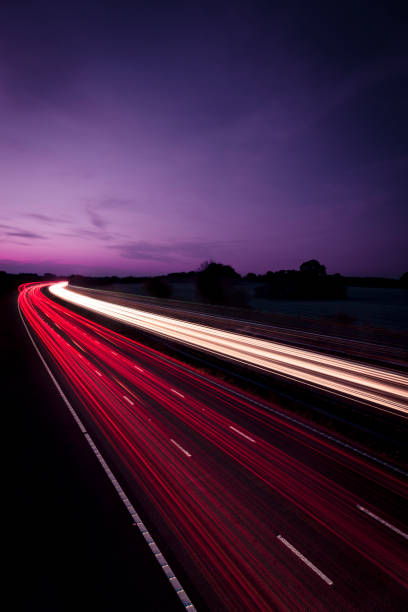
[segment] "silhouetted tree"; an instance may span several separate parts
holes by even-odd
[[[408,272],[407,272],[403,274],[400,279],[400,283],[403,288],[407,288],[408,290]]]
[[[265,276],[265,284],[256,289],[256,296],[260,297],[276,299],[340,299],[346,297],[346,288],[344,280],[339,274],[331,275],[327,275],[325,266],[321,264],[316,260],[309,260],[301,265],[299,271],[293,270],[282,270],[278,272],[274,272],[268,271]]]
[[[300,272],[316,276],[326,276],[326,269],[324,265],[320,264],[318,260],[313,259],[305,262],[300,265]]]
[[[197,274],[196,283],[199,294],[204,300],[212,304],[226,304],[231,302],[233,291],[232,287],[234,283],[240,280],[240,275],[230,266],[212,262],[204,262],[200,267]]]

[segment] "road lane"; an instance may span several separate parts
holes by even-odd
[[[408,379],[406,375],[380,368],[318,353],[222,330],[115,304],[80,294],[67,287],[68,283],[62,282],[50,285],[50,292],[65,301],[87,309],[91,311],[188,345],[272,373],[360,401],[385,410],[393,411],[408,419]]]
[[[355,338],[361,334],[361,330],[349,329],[343,325],[339,328],[335,325],[320,320],[315,331],[310,331],[311,319],[307,319],[307,329],[305,329],[305,320],[296,318],[297,328],[287,328],[288,320],[277,315],[281,325],[276,325],[276,314],[219,306],[179,300],[154,298],[131,293],[111,291],[107,289],[87,288],[71,285],[72,289],[79,293],[111,302],[192,322],[203,323],[216,328],[261,338],[318,352],[377,363],[387,368],[394,367],[406,372],[408,365],[408,343],[404,341],[403,335],[393,333],[390,338],[386,333],[379,344],[379,337],[373,342],[367,340],[367,329],[365,329],[364,340]],[[292,316],[290,317],[291,325],[295,324]]]
[[[184,366],[87,320],[52,302],[36,288],[26,292],[25,314],[84,404],[84,411],[117,454],[117,462],[144,492],[154,513],[160,516],[163,531],[185,563],[192,580],[204,585],[209,606],[219,605],[223,609],[311,609],[373,609],[373,604],[386,610],[389,600],[394,606],[406,604],[406,568],[403,564],[406,545],[398,535],[368,521],[357,506],[367,507],[367,500],[337,482],[336,475],[346,467],[350,479],[373,491],[377,503],[391,497],[395,507],[402,507],[406,501],[406,486],[402,481],[320,440],[311,440],[311,434],[288,428],[248,398],[240,401],[226,388],[222,390]],[[335,584],[327,593],[318,576],[306,574],[304,564],[294,562],[276,537],[280,534],[315,567],[322,567]],[[322,457],[330,457],[321,471]],[[396,517],[397,529],[405,527]],[[285,441],[275,445],[276,435]],[[381,506],[371,509],[381,515]],[[232,415],[241,414],[238,423]],[[95,368],[101,375],[95,378]]]

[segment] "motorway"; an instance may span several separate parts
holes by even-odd
[[[95,312],[202,350],[296,381],[375,406],[382,410],[388,410],[408,418],[408,379],[406,375],[370,365],[330,356],[320,353],[260,339],[182,320],[108,302],[81,294],[67,287],[68,282],[54,283],[50,288],[52,294],[65,301]]]
[[[51,300],[43,291],[48,284],[31,284],[20,287],[19,304],[24,318],[59,382],[77,397],[81,420],[91,433],[119,481],[126,483],[126,492],[146,522],[150,522],[158,541],[165,542],[176,565],[194,589],[190,595],[194,605],[194,592],[198,593],[201,607],[211,610],[398,610],[408,609],[408,551],[407,474],[390,471],[293,420],[288,420],[279,407],[262,402],[253,397],[94,322]]]
[[[109,289],[87,288],[69,284],[69,287],[78,293],[106,301],[173,318],[201,324],[257,338],[261,338],[282,344],[308,349],[313,351],[370,363],[404,372],[408,372],[408,333],[403,332],[390,334],[386,332],[347,325],[338,325],[319,319],[280,318],[274,313],[193,302],[185,300],[163,299],[127,292],[113,291]]]

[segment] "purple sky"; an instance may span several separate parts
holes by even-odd
[[[399,276],[408,269],[408,146],[408,80],[407,13],[394,2],[354,2],[310,2],[102,2],[1,2],[0,16],[0,270],[95,274],[144,274],[191,270],[208,258],[232,265],[242,273],[298,267],[302,261],[317,257],[332,273]]]

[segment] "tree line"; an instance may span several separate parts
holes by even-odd
[[[327,274],[326,267],[314,258],[301,264],[298,270],[269,271],[264,274],[249,273],[243,277],[231,266],[211,261],[204,262],[197,270],[152,277],[128,276],[124,277],[114,276],[92,277],[77,275],[61,277],[48,273],[41,275],[28,273],[12,274],[0,271],[0,291],[13,289],[26,282],[45,281],[68,279],[71,284],[90,288],[118,284],[127,284],[142,283],[147,294],[159,298],[171,298],[173,294],[173,283],[193,283],[196,289],[197,297],[205,303],[247,307],[249,302],[249,289],[255,297],[269,299],[318,300],[343,299],[347,298],[347,286],[398,288],[408,289],[408,272],[402,275],[400,279],[395,279],[376,277],[346,277],[339,274]]]

